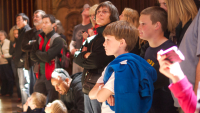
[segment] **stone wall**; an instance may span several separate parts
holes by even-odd
[[[64,35],[66,36],[68,44],[69,43],[70,43],[72,36],[74,26],[75,26],[81,23],[82,19],[81,16],[81,12],[83,8],[83,5],[87,3],[88,4],[91,6],[95,4],[99,3],[99,0],[37,0],[36,3],[37,9],[41,9],[45,11],[47,13],[53,14],[57,19],[61,21],[62,24],[65,31]]]

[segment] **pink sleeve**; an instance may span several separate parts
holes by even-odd
[[[181,107],[185,113],[194,113],[196,109],[197,102],[197,98],[193,90],[192,84],[190,83],[186,77],[185,78],[181,80],[176,83],[170,85],[169,88],[175,96],[177,99],[178,97],[178,101]]]

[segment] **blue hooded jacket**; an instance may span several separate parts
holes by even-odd
[[[156,80],[157,78],[157,74],[155,69],[141,57],[132,53],[127,53],[121,55],[116,58],[107,66],[104,77],[104,84],[108,81],[113,72],[114,72],[115,76],[114,86],[114,90],[115,106],[110,106],[111,109],[117,113],[147,113],[149,110],[152,104],[153,94],[154,88],[153,84]],[[125,61],[123,60],[127,60],[127,64],[120,64],[120,62]]]

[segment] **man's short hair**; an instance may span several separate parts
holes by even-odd
[[[56,20],[54,16],[50,14],[47,14],[43,16],[42,19],[47,18],[49,18],[51,23],[51,24],[55,23],[55,19]]]
[[[124,50],[130,52],[135,46],[137,42],[138,38],[138,33],[139,35],[137,28],[129,23],[125,21],[117,21],[115,22],[114,22],[110,24],[104,29],[103,34],[104,37],[108,35],[114,36],[116,40],[124,39],[127,45],[126,49]]]
[[[84,4],[83,9],[81,12],[82,13],[85,9],[89,8],[90,10],[90,5],[88,4]]]
[[[119,15],[118,10],[110,1],[107,1],[100,3],[95,12],[95,17],[96,19],[97,12],[99,8],[103,7],[107,7],[109,10],[111,14],[110,16],[110,20],[111,22],[115,22],[115,21],[119,20]]]
[[[36,92],[32,93],[31,97],[33,104],[37,105],[36,106],[36,108],[44,108],[46,104],[46,96],[44,94]]]
[[[141,12],[141,15],[150,15],[150,18],[152,22],[152,24],[156,24],[154,23],[159,22],[161,23],[161,26],[164,33],[167,29],[168,22],[167,18],[168,20],[167,15],[167,13],[164,9],[157,6],[152,6],[154,7],[149,7],[145,9]]]
[[[34,12],[34,14],[39,13],[40,13],[42,17],[47,14],[44,12],[46,11],[41,10],[37,10]]]
[[[16,19],[18,16],[22,16],[23,20],[23,21],[27,20],[27,24],[29,24],[29,20],[28,16],[23,13],[20,13],[16,15]]]
[[[71,78],[66,70],[65,70],[61,68],[57,68],[52,72],[51,77],[51,78],[58,79],[59,76],[64,82],[66,79],[66,78],[70,78],[71,80]]]

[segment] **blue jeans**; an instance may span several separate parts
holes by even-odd
[[[25,104],[29,96],[30,96],[29,89],[30,80],[29,71],[24,68],[17,68],[18,75],[19,79],[19,84],[21,92],[22,105]]]
[[[11,61],[11,66],[13,71],[15,83],[16,85],[18,98],[21,98],[21,91],[19,85],[19,79],[17,71],[17,67],[16,69],[13,58]]]
[[[34,91],[34,86],[36,81],[36,77],[34,72],[33,71],[33,66],[31,66],[31,68],[29,70],[30,79],[29,90],[30,96]]]
[[[95,99],[96,100],[91,100],[88,95],[84,94],[84,105],[85,113],[101,113],[101,103],[99,102]]]

